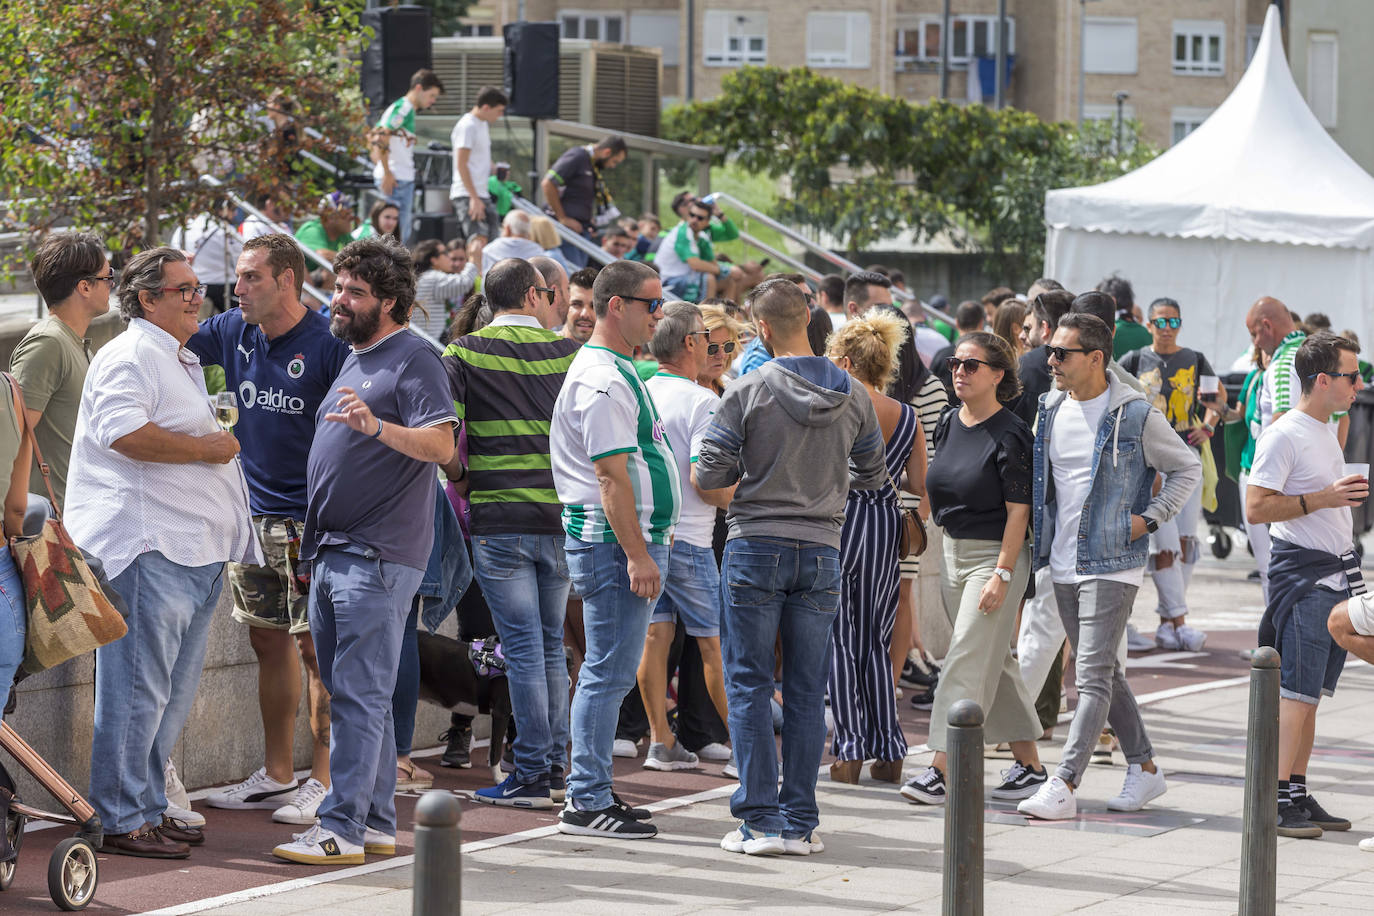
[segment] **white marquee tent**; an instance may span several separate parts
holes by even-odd
[[[1203,352],[1222,371],[1250,345],[1243,319],[1250,305],[1262,295],[1276,296],[1298,313],[1326,312],[1335,330],[1354,329],[1368,353],[1374,342],[1374,180],[1342,150],[1317,121],[1294,82],[1283,52],[1278,9],[1271,5],[1253,61],[1227,100],[1192,134],[1153,161],[1123,177],[1095,186],[1050,191],[1046,196],[1046,273],[1076,292],[1093,288],[1103,277],[1118,271],[1132,282],[1142,308],[1159,295],[1179,300],[1185,322],[1180,342]]]

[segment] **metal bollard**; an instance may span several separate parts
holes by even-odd
[[[460,826],[461,807],[457,798],[448,792],[432,790],[425,793],[416,805],[413,903],[412,916],[447,916],[461,912]]]
[[[964,699],[954,703],[948,710],[946,800],[945,821],[942,913],[946,916],[982,916],[984,900],[984,834],[983,711],[974,700]]]
[[[1244,800],[1239,912],[1243,916],[1274,916],[1276,909],[1277,804],[1276,799],[1279,708],[1280,655],[1273,647],[1260,647],[1253,654],[1250,686]]]

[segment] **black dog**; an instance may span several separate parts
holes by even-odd
[[[502,780],[499,767],[507,735],[511,725],[512,709],[506,676],[488,677],[478,674],[470,658],[468,644],[448,637],[431,634],[422,629],[417,633],[420,673],[420,698],[464,715],[490,714],[492,722],[488,760],[495,782]]]

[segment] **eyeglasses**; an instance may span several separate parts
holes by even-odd
[[[713,356],[722,351],[727,355],[733,353],[736,348],[736,341],[727,341],[722,343],[709,343],[707,347],[707,354]]]
[[[1326,375],[1332,379],[1347,378],[1353,385],[1361,378],[1361,374],[1358,370],[1350,372],[1320,372],[1308,375],[1307,379],[1315,379],[1321,375]]]
[[[1080,353],[1087,354],[1095,351],[1081,348],[1071,348],[1051,346],[1047,348],[1048,356],[1058,362],[1063,362],[1069,353]]]
[[[1181,318],[1177,317],[1166,318],[1162,317],[1149,320],[1156,328],[1163,329],[1177,329],[1181,327]]]
[[[958,368],[962,367],[965,374],[972,374],[976,372],[980,366],[985,365],[991,367],[992,363],[974,358],[961,359],[956,357],[949,357],[946,361],[947,367],[952,375]]]
[[[531,288],[545,294],[548,304],[552,306],[556,303],[557,292],[555,289],[543,287],[535,286]]]
[[[701,214],[689,212],[688,217],[689,220],[705,221],[709,221],[711,215],[707,214]]]
[[[166,287],[157,289],[160,292],[175,292],[180,293],[184,302],[189,303],[193,302],[197,296],[203,297],[207,291],[208,287],[204,284],[200,284],[193,287],[178,287],[170,288]]]
[[[109,274],[102,276],[92,276],[82,277],[81,280],[92,281],[104,281],[111,285],[111,289],[116,283],[116,274],[112,269]]]
[[[621,296],[622,299],[631,300],[646,303],[648,314],[653,314],[663,306],[666,301],[664,298],[647,298],[635,296]]]

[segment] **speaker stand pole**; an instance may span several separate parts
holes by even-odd
[[[541,183],[548,170],[548,135],[547,128],[538,118],[531,118],[531,125],[533,136],[533,157],[531,177],[531,187],[539,191],[531,199],[542,205],[548,203],[542,199]]]

